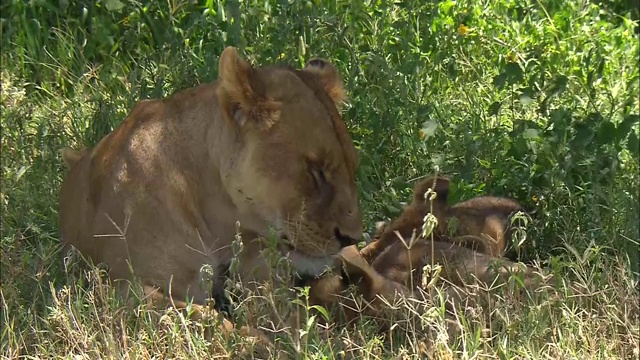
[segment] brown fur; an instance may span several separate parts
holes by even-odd
[[[362,314],[377,318],[381,329],[388,329],[390,324],[387,320],[393,318],[394,309],[387,308],[386,302],[393,303],[397,296],[412,297],[416,295],[415,289],[422,286],[422,267],[428,264],[438,264],[442,266],[440,277],[456,287],[446,289],[446,296],[452,300],[461,300],[460,288],[473,283],[495,286],[506,282],[512,273],[524,273],[524,287],[531,290],[541,284],[542,279],[536,275],[533,268],[481,253],[449,242],[433,241],[416,237],[400,241],[392,242],[376,256],[370,265],[354,247],[344,248],[340,255],[344,271],[341,275],[335,272],[313,280],[309,283],[310,289],[310,305],[321,305],[335,312],[334,322],[345,320],[348,325]],[[347,290],[350,284],[356,284],[356,292],[350,294]],[[344,318],[339,317],[344,314]]]
[[[452,237],[460,239],[464,237],[467,239],[475,237],[484,244],[484,248],[482,252],[494,256],[502,256],[506,250],[508,239],[511,238],[512,231],[510,227],[509,220],[511,215],[519,211],[525,212],[523,207],[514,200],[506,198],[487,196],[481,196],[456,204],[448,209],[446,219],[446,227],[454,216],[457,220],[457,226],[454,227]]]
[[[79,162],[80,159],[87,154],[87,149],[75,150],[74,150],[70,148],[64,148],[61,152],[63,160],[65,164],[69,169],[74,165]]]
[[[290,255],[294,268],[303,273],[318,274],[339,250],[361,238],[362,224],[355,181],[356,151],[336,105],[344,99],[344,90],[336,69],[323,59],[312,59],[302,71],[280,66],[254,68],[239,56],[235,48],[227,47],[220,56],[218,81],[175,93],[165,99],[140,101],[121,124],[89,151],[64,150],[63,158],[69,169],[61,187],[60,200],[61,240],[65,248],[73,246],[95,263],[107,263],[112,279],[130,279],[132,269],[146,287],[168,289],[170,281],[174,300],[193,296],[194,303],[202,305],[212,290],[200,280],[200,266],[208,263],[218,275],[230,262],[237,220],[245,248],[239,256],[240,277],[248,284],[269,280],[270,266],[261,254],[263,243],[258,240],[269,235],[269,228],[276,227],[279,251]],[[223,279],[214,279],[213,292],[221,294]]]
[[[490,254],[484,254],[462,246],[459,244],[486,244],[487,240],[479,237],[496,229],[505,233],[507,217],[514,211],[523,210],[518,204],[509,199],[486,197],[478,197],[451,207],[446,206],[450,180],[440,177],[432,177],[415,185],[412,203],[406,207],[401,215],[389,223],[377,222],[373,240],[358,253],[354,248],[344,248],[341,254],[344,270],[343,274],[334,273],[311,281],[311,304],[320,304],[331,308],[342,307],[348,321],[355,319],[359,313],[385,318],[386,308],[382,299],[392,301],[396,295],[414,296],[416,287],[422,285],[422,267],[428,264],[438,264],[442,266],[441,277],[453,285],[461,286],[477,281],[493,285],[506,281],[510,273],[524,270],[525,286],[529,288],[538,284],[533,268],[502,259],[491,254],[494,248],[488,246],[484,249]],[[431,211],[439,221],[439,225],[434,231],[434,240],[422,238],[420,233],[425,217]],[[460,223],[457,228],[458,236],[451,237],[444,234],[451,216],[458,216]],[[462,299],[460,289],[455,286],[447,289],[447,297],[454,301]],[[424,194],[433,187],[437,196],[432,203],[424,202]],[[346,294],[348,283],[357,283],[357,294]],[[360,309],[356,300],[360,295],[366,302],[365,309]],[[384,329],[390,325],[382,323]]]
[[[492,283],[499,279],[505,279],[510,272],[518,271],[520,265],[510,261],[485,254],[448,242],[434,241],[421,238],[416,240],[410,248],[404,246],[400,241],[391,245],[374,260],[372,267],[384,277],[392,279],[397,282],[407,283],[412,275],[412,271],[416,271],[423,266],[429,264],[439,264],[443,266],[441,277],[456,285],[463,285],[476,278],[485,283]],[[525,275],[529,276],[533,274],[533,268],[525,266]]]
[[[383,315],[385,309],[383,299],[391,301],[398,295],[410,296],[409,288],[402,283],[390,277],[385,277],[368,263],[355,246],[350,246],[343,249],[340,253],[339,263],[336,267],[342,267],[344,271],[341,275],[336,269],[332,273],[310,281],[309,303],[313,305],[321,305],[334,311],[339,315],[338,306],[344,313],[346,322],[349,323],[356,319],[360,313],[375,317]],[[357,290],[356,294],[348,294],[347,290],[350,284],[355,284]],[[339,317],[333,321],[341,321]],[[359,301],[360,296],[364,301]]]
[[[404,207],[402,214],[387,225],[379,223],[376,226],[373,242],[362,250],[362,254],[367,261],[371,263],[373,259],[391,244],[399,240],[395,234],[397,230],[402,238],[411,238],[413,231],[420,232],[426,215],[433,210],[434,215],[439,219],[444,216],[449,188],[450,183],[448,179],[440,177],[431,177],[415,185],[412,202],[409,205]],[[429,188],[433,188],[436,196],[433,202],[433,208],[425,202],[424,195]]]
[[[480,196],[449,207],[447,201],[449,186],[449,179],[442,177],[437,177],[435,192],[437,196],[433,203],[424,200],[424,194],[433,186],[434,176],[415,185],[412,202],[405,208],[400,216],[389,224],[377,224],[374,238],[375,242],[382,241],[376,246],[372,246],[370,250],[374,255],[364,255],[369,259],[379,253],[378,248],[387,248],[389,242],[394,242],[398,239],[393,233],[398,230],[403,238],[409,238],[414,230],[420,232],[424,222],[424,217],[431,212],[438,220],[438,225],[434,232],[434,239],[441,241],[453,241],[461,245],[477,247],[483,253],[495,256],[502,256],[506,250],[507,242],[512,232],[509,226],[509,216],[518,211],[524,211],[523,207],[512,199],[489,196]]]
[[[520,274],[523,282],[525,292],[533,292],[548,283],[552,276],[545,276],[536,272],[534,268],[507,260],[478,252],[455,244],[450,242],[434,241],[418,237],[409,248],[400,241],[393,243],[374,260],[372,267],[381,276],[410,289],[408,293],[419,298],[432,292],[431,284],[439,278],[451,285],[444,288],[445,304],[448,311],[455,311],[455,303],[477,302],[489,307],[493,301],[491,296],[472,296],[479,289],[487,290],[502,287],[508,284],[512,274]],[[440,265],[440,271],[437,278],[433,278],[431,273],[423,274],[423,265]],[[379,312],[384,310],[383,306],[378,305]],[[514,288],[515,293],[520,293],[519,288]],[[411,239],[405,239],[405,243],[409,243]],[[416,309],[419,313],[424,310]]]

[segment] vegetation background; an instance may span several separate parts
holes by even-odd
[[[558,0],[333,1],[253,0],[244,1],[6,0],[0,6],[1,32],[2,220],[1,340],[3,357],[57,358],[208,358],[213,343],[176,313],[167,312],[160,323],[144,310],[128,311],[106,292],[102,278],[89,271],[65,271],[58,244],[57,194],[65,169],[58,151],[63,147],[92,146],[121,122],[138,99],[158,98],[217,77],[218,57],[225,45],[236,45],[254,64],[268,64],[281,59],[300,67],[312,56],[328,57],[342,72],[351,100],[343,114],[360,153],[358,180],[366,223],[371,231],[374,221],[396,216],[410,196],[413,180],[438,170],[454,179],[453,202],[484,194],[513,196],[533,212],[533,220],[515,254],[522,261],[541,260],[562,276],[554,297],[489,309],[493,323],[487,336],[486,325],[472,315],[458,320],[466,329],[460,337],[443,341],[437,335],[428,352],[437,357],[638,358],[639,189],[638,10],[633,0],[590,1]],[[367,358],[421,358],[419,330],[404,329],[395,341],[384,341],[363,321],[356,334],[341,328],[325,334],[311,326],[305,334],[288,334],[291,351],[307,358],[334,358],[346,352]],[[217,351],[227,354],[238,344],[219,339]]]

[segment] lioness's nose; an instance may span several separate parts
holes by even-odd
[[[355,238],[345,234],[341,233],[337,226],[334,230],[334,234],[336,238],[339,242],[340,243],[340,247],[342,248],[356,244],[358,239]]]

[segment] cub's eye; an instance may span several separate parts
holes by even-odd
[[[326,178],[323,170],[321,169],[311,169],[311,172],[314,178],[316,184],[318,188],[322,188],[326,183]]]

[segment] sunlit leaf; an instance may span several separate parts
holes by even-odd
[[[539,134],[538,130],[530,128],[528,129],[526,129],[522,134],[522,135],[524,138],[529,140],[539,138]]]
[[[118,11],[122,9],[125,5],[121,1],[117,0],[105,0],[105,6],[107,10],[112,11]]]
[[[424,135],[425,140],[426,139],[431,137],[434,136],[438,127],[438,122],[432,119],[431,119],[424,122],[421,130]]]
[[[323,306],[317,305],[314,305],[310,306],[310,309],[314,309],[321,313],[321,314],[328,322],[330,319],[330,317],[328,312]]]
[[[526,94],[522,94],[519,99],[520,102],[524,105],[528,105],[532,103],[533,101],[533,99],[529,96]]]

